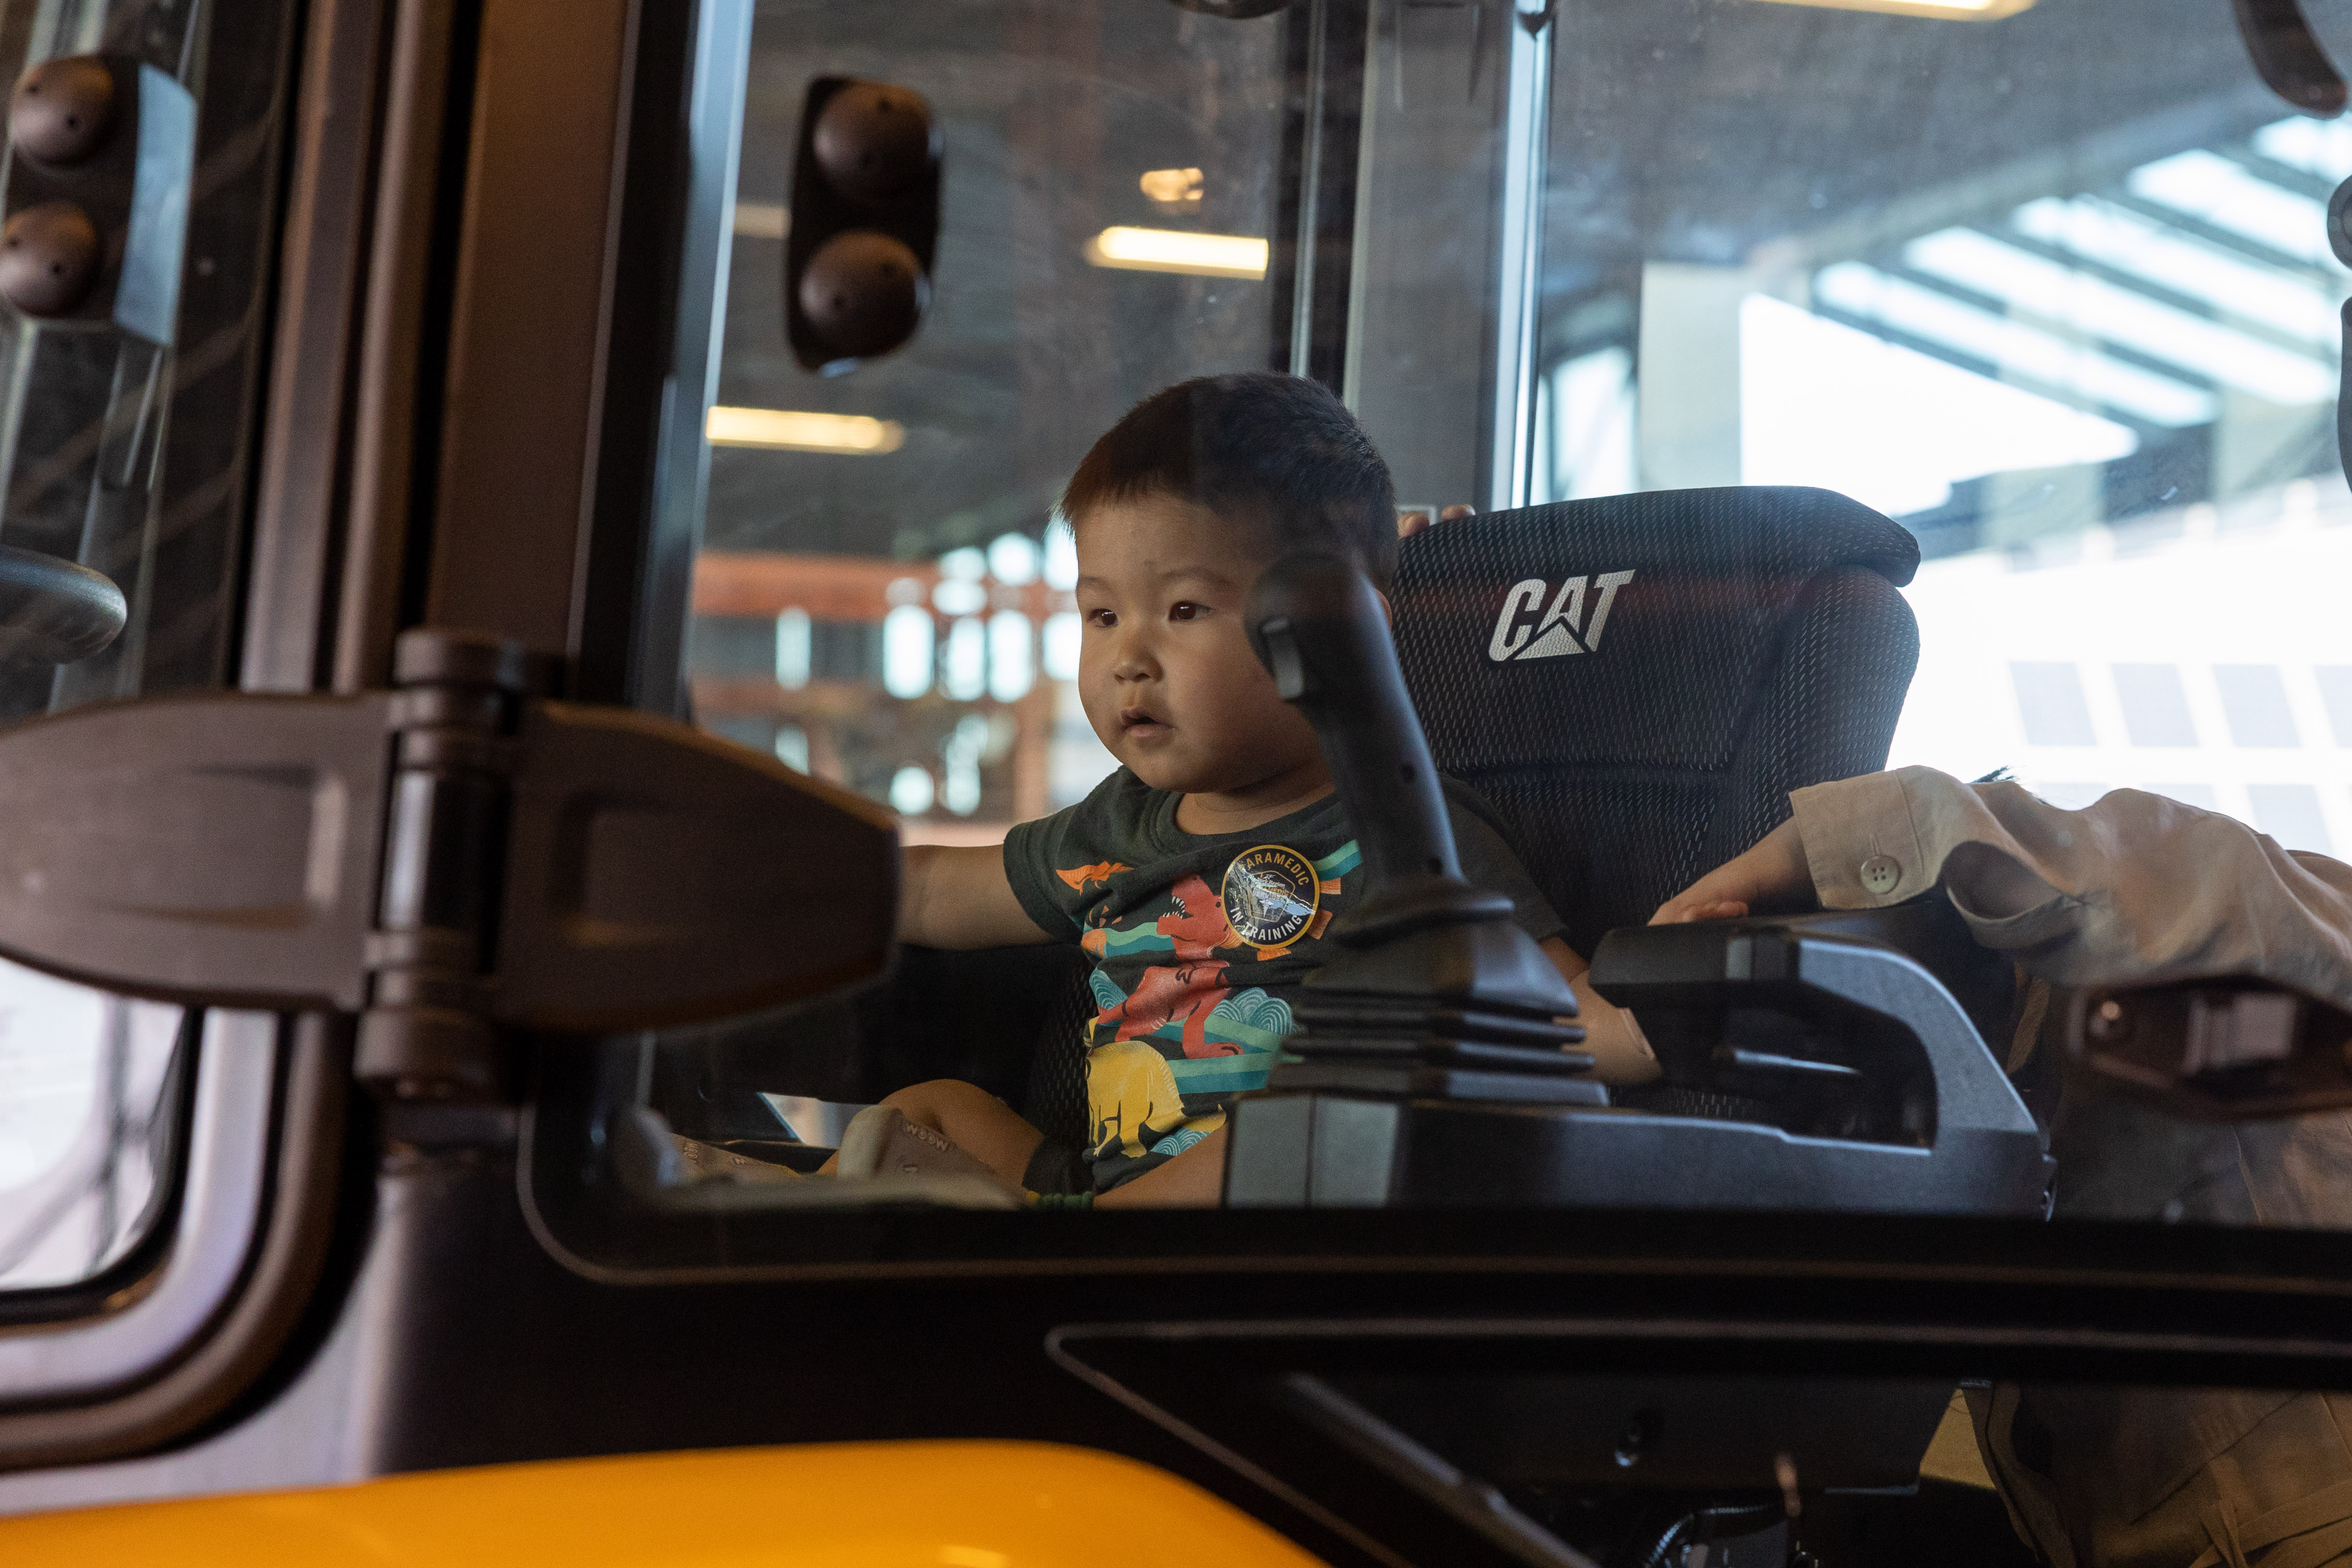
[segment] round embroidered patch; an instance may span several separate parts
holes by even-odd
[[[1233,934],[1253,947],[1265,949],[1287,946],[1307,930],[1319,907],[1320,885],[1315,866],[1297,851],[1279,845],[1263,845],[1242,852],[1231,862],[1222,881],[1221,894],[1223,912]]]

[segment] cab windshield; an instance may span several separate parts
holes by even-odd
[[[1696,0],[1686,5],[1062,6],[1000,0],[913,15],[763,0],[751,26],[720,308],[706,491],[678,688],[697,724],[894,813],[911,867],[937,848],[992,859],[1015,828],[1118,795],[1121,726],[1080,700],[1090,609],[1065,492],[1096,440],[1140,399],[1185,379],[1277,371],[1326,388],[1380,450],[1406,533],[1391,601],[1402,685],[1440,771],[1465,870],[1549,904],[1557,942],[1601,1068],[1565,1073],[1538,991],[1490,990],[1380,1028],[1234,973],[1155,1013],[1117,954],[1156,942],[1175,976],[1317,937],[1397,839],[1244,844],[1138,920],[1089,901],[1137,856],[1024,829],[1002,861],[1036,929],[1012,945],[910,940],[884,983],[793,1010],[622,1043],[577,1109],[649,1165],[629,1190],[775,1186],[729,1213],[802,1208],[862,1109],[929,1082],[963,1085],[1067,1147],[1066,1169],[994,1173],[1014,1206],[1107,1200],[1106,1149],[1153,1165],[1259,1119],[1260,1180],[1226,1152],[1224,1206],[1807,1208],[2333,1227],[2301,1154],[2213,1186],[2247,1116],[2295,1148],[2339,1098],[2307,1051],[2338,1026],[2320,960],[2283,959],[2214,887],[2285,886],[2313,954],[2337,941],[2352,847],[2352,665],[2335,634],[2352,544],[2335,417],[2348,272],[2330,245],[2329,197],[2352,172],[2352,132],[2267,84],[2225,8],[2193,0]],[[819,110],[848,91],[908,95],[936,125],[937,221],[919,326],[896,349],[813,354],[810,260],[840,220],[810,194]],[[1751,888],[1706,881],[1763,840],[1783,863]],[[1625,1012],[1653,1068],[1613,1072],[1603,1034]],[[1722,1145],[1759,1145],[1753,1180],[1694,1176]],[[1234,915],[1234,876],[1249,883],[1302,918]],[[1696,922],[1664,938],[1640,928],[1694,887]],[[1379,1168],[1322,1172],[1303,1151],[1346,1144]],[[1342,1061],[1315,1053],[1350,1030],[1389,1040]],[[1224,922],[1191,952],[1202,895]],[[2066,1122],[2114,1134],[2064,1154]]]

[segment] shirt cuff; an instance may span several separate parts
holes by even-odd
[[[1998,814],[1976,788],[1930,768],[1916,766],[1793,790],[1790,800],[1811,875],[1825,909],[1864,909],[1900,904],[1933,889],[1943,877],[1948,858],[1962,843],[1983,842],[2033,869]],[[2020,790],[2017,798],[2046,811]]]
[[[1832,910],[1866,909],[1903,902],[1933,885],[1942,857],[1939,852],[1931,862],[1915,821],[1903,778],[1905,770],[1873,774],[1792,790],[1790,800],[1808,868],[1822,907]]]

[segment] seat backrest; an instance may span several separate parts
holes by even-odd
[[[1833,492],[1797,487],[1733,487],[1624,495],[1504,512],[1437,526],[1404,542],[1393,601],[1398,654],[1438,766],[1484,794],[1514,831],[1531,873],[1561,912],[1570,944],[1588,956],[1607,928],[1645,921],[1658,904],[1787,817],[1789,790],[1883,768],[1918,653],[1916,624],[1898,591],[1918,566],[1917,541],[1888,518]]]

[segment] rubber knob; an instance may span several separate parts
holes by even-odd
[[[884,202],[907,192],[922,179],[937,158],[937,131],[930,106],[919,93],[888,84],[857,81],[837,89],[820,110],[811,141],[814,157],[829,183],[851,199],[868,204]]]
[[[46,61],[25,73],[14,89],[9,113],[9,134],[13,145],[40,163],[69,166],[83,162],[102,148],[114,124],[117,93],[112,73],[102,61],[89,57],[68,57]]]
[[[804,269],[798,289],[800,307],[812,331],[836,355],[862,359],[895,349],[913,335],[926,303],[929,287],[916,254],[901,241],[874,230],[851,230],[833,236],[816,250]]]
[[[2331,249],[2340,263],[2352,268],[2352,179],[2347,179],[2335,189],[2327,204],[2326,232]]]
[[[0,229],[0,298],[24,315],[37,319],[58,317],[71,312],[88,298],[100,272],[100,235],[89,216],[73,204],[60,201],[41,204],[16,213]]]
[[[70,664],[101,652],[120,635],[127,622],[127,601],[117,584],[95,570],[45,553],[0,544],[0,664],[29,658],[50,664]]]

